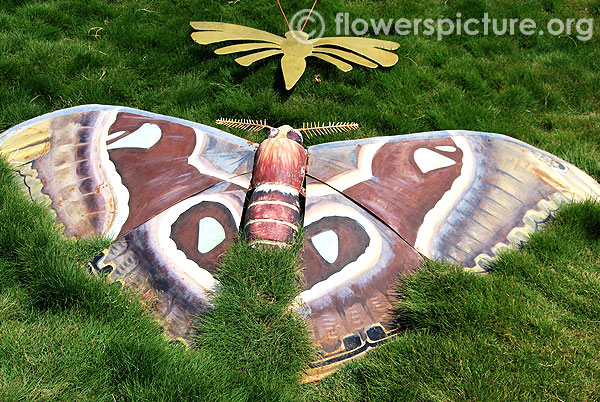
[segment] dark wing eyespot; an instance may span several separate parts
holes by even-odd
[[[304,273],[307,289],[340,271],[349,264],[359,258],[366,250],[370,243],[370,239],[366,230],[356,221],[348,217],[334,216],[327,216],[305,227],[304,232],[306,237],[304,258],[306,267]]]

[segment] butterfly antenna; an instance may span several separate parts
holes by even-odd
[[[301,29],[301,31],[304,31],[304,29],[307,23],[310,18],[311,15],[318,0],[315,0],[306,19],[305,20],[303,25]]]
[[[265,128],[272,129],[272,127],[266,124],[266,120],[260,120],[238,119],[230,119],[222,118],[216,120],[216,124],[248,131],[251,132],[257,132]]]
[[[332,123],[330,122],[326,125],[318,123],[312,122],[307,123],[303,123],[303,127],[297,130],[301,132],[306,133],[307,138],[311,138],[311,136],[318,135],[325,135],[347,131],[360,128],[358,124],[354,122]]]
[[[277,0],[277,2],[282,13],[289,30],[291,31],[291,28],[288,21],[286,16],[281,5],[279,0]]]

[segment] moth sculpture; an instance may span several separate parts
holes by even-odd
[[[304,221],[304,280],[298,310],[307,318],[320,354],[306,380],[321,379],[343,362],[358,356],[396,334],[391,311],[397,278],[414,271],[425,258],[450,260],[474,272],[486,272],[498,251],[525,241],[528,234],[539,228],[562,202],[600,197],[600,185],[576,167],[552,155],[503,135],[465,131],[443,131],[327,143],[304,148],[302,134],[310,133],[310,128],[269,127],[263,122],[220,121],[226,125],[270,130],[261,146],[208,126],[123,107],[88,105],[54,112],[18,125],[0,135],[0,151],[20,175],[23,188],[30,197],[51,207],[68,236],[83,237],[102,233],[117,239],[93,264],[96,270],[145,294],[170,336],[188,338],[193,318],[209,307],[207,296],[214,285],[219,257],[242,228],[252,243],[287,244]],[[353,124],[343,124],[330,130],[353,128]]]

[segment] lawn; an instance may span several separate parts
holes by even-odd
[[[301,373],[313,356],[305,323],[288,309],[299,288],[298,244],[291,249],[266,252],[249,248],[241,241],[224,257],[213,312],[198,322],[198,339],[189,347],[169,341],[137,296],[87,273],[86,263],[110,242],[106,239],[79,241],[63,238],[47,209],[24,200],[6,163],[0,163],[0,401],[63,401],[302,400],[308,401],[405,400],[449,401],[462,400],[600,400],[600,205],[588,202],[563,207],[545,230],[532,236],[527,247],[501,255],[492,274],[474,276],[442,262],[428,263],[416,274],[399,284],[398,314],[402,334],[319,383],[301,385]],[[247,68],[234,63],[234,56],[217,56],[212,51],[218,46],[201,46],[191,41],[189,20],[222,21],[246,25],[283,35],[287,29],[276,1],[54,0],[29,2],[0,0],[0,132],[37,115],[67,107],[92,103],[122,105],[212,125],[219,117],[265,119],[272,125],[299,125],[305,121],[357,121],[362,129],[313,139],[318,142],[446,129],[464,129],[507,134],[566,159],[600,181],[600,38],[583,41],[567,35],[448,36],[441,41],[429,36],[388,36],[399,43],[399,62],[391,68],[373,70],[358,67],[347,73],[312,57],[293,91],[285,91],[278,58],[267,59]],[[342,11],[361,18],[463,18],[532,18],[541,25],[553,18],[599,18],[600,1],[533,0],[526,2],[480,0],[442,1],[320,1],[315,8],[326,20],[326,35],[335,35],[335,14]],[[281,1],[288,16],[312,5],[312,1]],[[258,142],[263,136],[232,130],[235,134]]]

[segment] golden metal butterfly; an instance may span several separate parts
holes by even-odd
[[[227,41],[253,41],[245,43],[230,45],[216,49],[215,53],[220,55],[244,52],[253,52],[234,59],[241,65],[248,66],[257,61],[269,57],[282,54],[281,63],[286,89],[291,89],[303,74],[306,67],[306,57],[312,56],[333,64],[345,73],[353,68],[347,61],[370,68],[375,68],[379,65],[386,67],[392,67],[398,60],[398,55],[388,51],[398,49],[399,44],[391,41],[361,37],[325,37],[310,39],[309,35],[302,31],[291,30],[285,33],[285,38],[262,30],[229,23],[197,21],[189,23],[196,31],[191,36],[194,41],[203,45]]]

